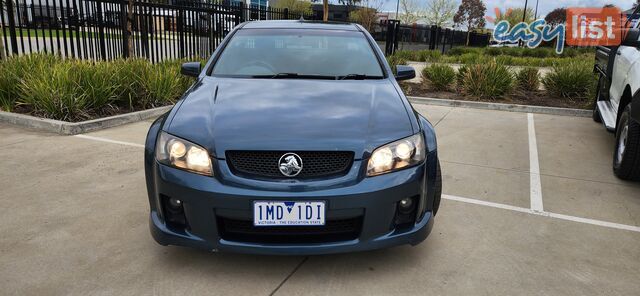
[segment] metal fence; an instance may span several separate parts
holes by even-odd
[[[175,1],[171,4],[161,4],[144,1],[112,0],[0,0],[0,15],[2,56],[41,52],[52,53],[67,57],[83,59],[106,60],[124,57],[143,57],[155,62],[170,59],[189,57],[208,57],[234,26],[244,21],[261,20],[299,19],[302,15],[305,19],[313,19],[313,14],[303,15],[282,9],[260,6],[247,6],[243,3],[218,4],[189,1]]]
[[[457,30],[435,26],[417,25],[404,25],[394,20],[389,20],[375,25],[371,33],[377,41],[384,44],[382,47],[387,55],[393,54],[396,50],[439,50],[444,53],[454,46],[462,46],[483,47],[488,45],[490,40],[491,35],[487,34]]]
[[[238,3],[217,4],[192,0],[175,0],[170,4],[153,3],[148,0],[0,0],[0,57],[38,52],[53,53],[65,57],[93,60],[107,60],[130,57],[144,57],[154,62],[180,58],[208,57],[232,29],[240,22],[258,20],[304,19],[313,20],[315,15],[295,13],[284,9]],[[440,28],[435,26],[401,25],[398,21],[390,20],[374,25],[371,32],[387,55],[399,50],[416,50],[425,49],[446,51],[453,46],[467,46],[467,32]],[[468,36],[468,46],[486,46],[489,42],[489,35],[471,32]]]

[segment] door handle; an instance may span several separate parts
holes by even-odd
[[[616,55],[621,55],[622,53],[620,51],[616,51]]]

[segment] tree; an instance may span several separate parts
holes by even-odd
[[[427,3],[426,8],[424,12],[424,17],[429,24],[438,26],[443,27],[451,24],[456,10],[456,2],[453,0],[432,0]]]
[[[555,26],[566,23],[566,8],[562,7],[561,8],[557,8],[552,11],[548,14],[546,15],[545,20],[548,24]]]
[[[523,16],[524,8],[508,8],[505,12],[500,14],[496,16],[496,23],[500,21],[504,20],[508,21],[511,26],[513,26],[523,21]],[[533,9],[528,8],[526,11],[526,16],[525,22],[530,23],[534,21],[534,13]]]
[[[328,21],[329,8],[328,1],[329,0],[323,0],[323,21],[326,22]]]
[[[312,11],[312,6],[311,2],[300,0],[279,0],[272,5],[274,6],[272,7],[281,9],[288,8],[290,12],[307,13],[311,13]]]
[[[395,17],[402,22],[408,24],[412,24],[416,22],[420,17],[421,12],[420,5],[417,0],[400,0],[400,8],[402,13]]]
[[[486,12],[486,7],[482,1],[483,0],[462,0],[457,12],[454,16],[454,23],[459,26],[465,25],[468,31],[467,36],[467,45],[469,44],[470,32],[475,29],[484,28],[485,24],[484,16]]]
[[[364,0],[361,2],[362,6],[355,11],[350,14],[350,20],[359,24],[363,26],[367,31],[372,32],[373,27],[376,22],[377,18],[377,14],[378,10],[382,7],[382,2],[379,0]]]
[[[346,5],[347,9],[347,14],[350,14],[351,8],[352,7],[362,2],[362,0],[338,0],[338,3],[345,5]]]

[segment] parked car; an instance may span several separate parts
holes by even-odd
[[[640,33],[637,22],[634,28],[630,29],[619,47],[597,47],[595,71],[599,74],[599,79],[593,114],[593,119],[598,122],[602,122],[608,131],[615,133],[616,141],[613,159],[613,171],[619,178],[627,180],[640,180]]]
[[[422,242],[431,231],[441,198],[441,179],[434,127],[413,109],[396,81],[414,78],[416,73],[411,67],[398,66],[395,76],[373,38],[360,25],[319,23],[303,21],[261,21],[240,24],[223,41],[202,70],[199,62],[182,65],[182,74],[198,77],[196,81],[172,110],[151,124],[146,141],[145,168],[150,210],[150,226],[152,235],[159,244],[186,246],[210,250],[268,254],[318,254],[367,250]]]
[[[518,42],[503,41],[503,42],[493,40],[489,42],[489,47],[499,48],[500,47],[519,47],[519,46]]]

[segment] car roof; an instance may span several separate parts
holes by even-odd
[[[266,20],[264,21],[256,21],[248,22],[241,28],[246,29],[310,29],[333,30],[338,30],[359,31],[358,27],[354,24],[350,23],[338,22],[324,22],[300,20]]]

